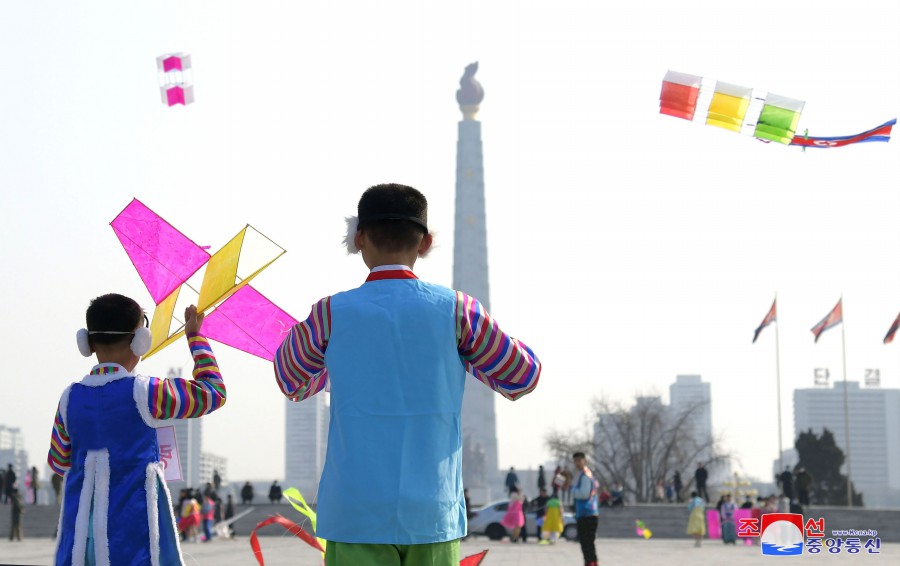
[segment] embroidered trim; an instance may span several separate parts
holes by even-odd
[[[157,486],[162,486],[165,499],[165,508],[167,509],[172,527],[174,531],[174,538],[176,550],[178,557],[180,566],[185,566],[180,543],[180,537],[177,531],[177,523],[175,518],[171,495],[164,477],[164,470],[162,464],[158,462],[150,465],[155,466],[157,482]],[[158,531],[158,522],[157,529]]]
[[[97,387],[125,377],[131,377],[132,375],[120,366],[116,365],[112,366],[95,366],[91,373],[84,377],[80,383],[86,386],[93,387]],[[105,372],[102,374],[95,374],[94,370],[100,370],[114,366],[117,370],[113,372]],[[123,371],[118,371],[119,368]]]
[[[153,417],[149,405],[150,402],[149,397],[150,377],[139,375],[134,378],[133,397],[140,415],[144,423],[152,428],[157,428],[164,424],[160,420]]]
[[[374,271],[370,273],[366,280],[366,282],[391,279],[419,279],[412,271],[404,270],[384,270],[382,271]]]
[[[112,365],[99,365],[94,367],[91,371],[89,375],[104,375],[117,373],[124,368],[116,364]]]
[[[74,539],[72,551],[72,566],[84,566],[89,525],[90,509],[94,487],[96,467],[96,459],[93,451],[89,451],[85,459],[82,487],[79,499],[79,506],[75,520]],[[62,530],[57,535],[62,536]]]
[[[63,424],[68,430],[67,417],[67,408],[72,385],[71,383],[64,391],[60,397],[59,408],[60,414],[62,418]]]
[[[95,452],[96,463],[96,475],[94,491],[94,557],[96,566],[110,566],[110,555],[108,533],[109,496],[110,486],[110,459],[108,449],[104,448]],[[89,456],[93,451],[88,451]]]
[[[69,474],[68,470],[63,476],[62,487],[62,496],[60,499],[60,509],[55,546],[54,555],[55,563],[58,563],[61,544],[63,538],[63,519],[65,515],[66,486]],[[68,387],[65,394],[67,400],[68,394]]]
[[[151,566],[159,566],[160,542],[157,479],[155,463],[149,463],[146,468],[145,473],[145,482],[146,502],[148,514],[149,536]]]

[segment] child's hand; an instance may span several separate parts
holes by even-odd
[[[191,305],[185,309],[185,332],[189,334],[195,334],[199,333],[201,327],[205,316],[203,313],[198,313],[195,305]]]

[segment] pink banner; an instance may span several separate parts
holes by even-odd
[[[721,527],[719,513],[717,509],[709,509],[707,512],[707,530],[708,538],[713,539],[721,539]]]

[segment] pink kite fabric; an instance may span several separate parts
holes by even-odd
[[[162,61],[163,67],[164,72],[175,71],[175,70],[182,71],[182,59],[177,56],[169,56]]]
[[[135,198],[111,223],[111,225],[156,304],[161,302],[188,279],[209,260],[210,254],[204,250]]]
[[[177,104],[185,105],[185,92],[183,88],[179,86],[173,86],[166,91],[167,99],[168,106],[173,106]]]
[[[203,325],[204,334],[211,339],[267,360],[273,361],[278,348],[298,321],[270,301],[250,286],[244,286],[227,299],[205,318]]]

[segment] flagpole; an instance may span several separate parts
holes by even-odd
[[[843,403],[844,407],[845,443],[847,451],[846,459],[847,465],[847,507],[853,507],[851,478],[852,474],[849,415],[848,389],[846,365],[845,330],[845,321],[843,315],[843,305],[841,296],[841,320],[842,342],[843,375],[844,391]]]
[[[776,384],[778,431],[779,468],[779,472],[784,470],[783,442],[782,423],[781,400],[780,369],[779,329],[780,324],[777,319],[777,292],[775,299],[776,305]]]

